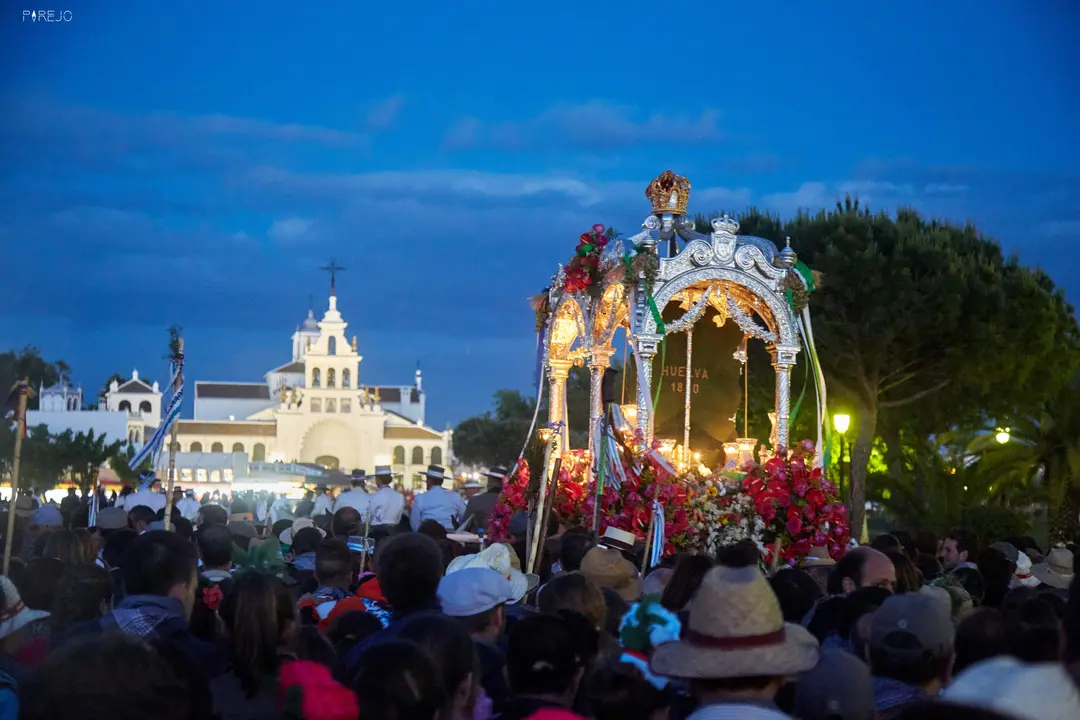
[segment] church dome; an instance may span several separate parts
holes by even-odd
[[[309,310],[307,316],[302,325],[302,330],[318,331],[318,323],[314,316],[313,310]]]

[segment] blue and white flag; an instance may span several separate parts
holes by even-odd
[[[153,435],[133,457],[129,462],[129,466],[134,472],[148,457],[152,459],[151,467],[156,466],[166,439],[174,423],[178,420],[181,409],[184,393],[183,367],[184,363],[182,355],[173,361],[169,387],[174,389],[165,413],[164,419]],[[149,489],[149,482],[145,485]]]

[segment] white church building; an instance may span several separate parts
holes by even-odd
[[[194,398],[194,419],[178,421],[178,466],[180,483],[231,481],[247,463],[253,476],[272,471],[275,464],[306,463],[340,470],[364,469],[370,474],[377,465],[391,465],[397,479],[412,487],[418,474],[429,464],[443,465],[449,458],[451,430],[439,431],[425,425],[426,399],[419,368],[410,385],[370,386],[361,383],[361,360],[355,335],[350,343],[332,286],[328,308],[319,322],[311,311],[291,337],[292,360],[267,372],[262,382],[188,381],[188,390]],[[147,439],[157,422],[143,429]]]
[[[149,383],[139,377],[136,369],[129,380],[121,382],[114,380],[99,401],[97,409],[83,410],[84,395],[81,387],[72,386],[64,378],[52,386],[38,388],[39,408],[27,411],[27,426],[47,425],[51,433],[60,433],[66,430],[76,433],[94,431],[95,435],[105,435],[109,443],[122,439],[138,447],[151,436],[160,423],[162,394],[157,382]]]

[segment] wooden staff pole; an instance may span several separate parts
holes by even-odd
[[[178,428],[178,418],[170,428],[168,455],[168,469],[166,493],[166,501],[164,511],[164,530],[171,531],[171,514],[173,506],[173,495],[175,483],[176,465],[176,455]],[[180,362],[183,356],[184,342],[181,337],[178,342],[178,350],[171,360],[175,363]],[[177,373],[171,389],[174,394],[183,381],[182,368]]]
[[[645,544],[644,553],[641,565],[641,576],[646,575],[650,568],[650,556],[652,551],[656,520],[656,515],[650,505],[650,519]]]
[[[536,539],[534,553],[535,557],[528,572],[537,573],[543,558],[550,521],[550,505],[553,500],[559,475],[561,471],[562,457],[555,459],[553,472],[550,479],[545,479],[550,485],[547,495],[548,501],[545,505],[542,502],[539,538]]]
[[[28,397],[28,386],[19,387],[17,414],[18,421],[14,446],[14,450],[11,485],[12,491],[9,506],[3,562],[3,574],[8,575],[13,547],[15,541],[14,535],[15,525],[16,507],[21,464],[22,441],[26,431],[26,417]]]
[[[361,556],[360,573],[362,574],[366,571],[366,567],[368,555],[368,541],[370,534],[370,530],[372,513],[369,509],[366,515],[363,538],[363,544]]]

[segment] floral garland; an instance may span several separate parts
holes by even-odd
[[[605,233],[606,229],[603,224],[594,224],[591,229],[581,235],[574,255],[565,268],[563,280],[563,291],[569,293],[585,291],[590,295],[599,298],[603,292],[600,264],[601,255],[609,240]]]

